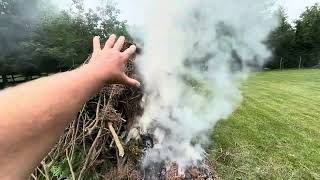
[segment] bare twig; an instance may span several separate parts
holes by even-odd
[[[96,109],[96,116],[94,121],[88,126],[90,127],[88,131],[90,135],[91,133],[92,135],[92,131],[96,128],[97,128],[99,121],[100,103],[101,105],[101,95],[99,95],[99,98]]]
[[[102,132],[102,128],[101,127],[90,149],[89,150],[88,154],[87,154],[85,162],[79,174],[78,180],[81,180],[82,179],[82,175],[83,175],[87,168],[87,166],[89,162],[90,156],[91,158],[92,152],[93,152],[95,148],[99,138],[100,138]]]
[[[37,180],[37,177],[33,174],[31,174],[31,177],[35,180]]]
[[[108,125],[109,130],[110,130],[115,142],[119,152],[119,155],[120,157],[124,157],[124,150],[122,145],[117,134],[114,129],[111,122],[109,122]]]
[[[68,149],[66,149],[66,156],[68,163],[69,167],[72,177],[73,180],[76,180],[72,165],[72,163],[69,157]]]
[[[45,177],[46,176],[44,172],[43,172],[38,166],[37,171],[39,171],[42,176]]]
[[[116,134],[120,134],[120,131],[122,127],[122,123],[118,126],[118,130]],[[112,148],[115,141],[114,138],[113,138],[110,144],[110,148]],[[125,120],[124,119],[124,121],[125,121]]]
[[[75,130],[73,137],[72,145],[71,158],[71,162],[73,159],[74,153],[77,139],[77,135],[79,130],[79,119],[77,119],[76,121],[76,125],[75,128],[74,126]]]
[[[46,180],[50,180],[49,174],[45,163],[43,160],[41,163],[45,172],[45,176]]]
[[[87,117],[85,114],[83,120],[82,125],[83,123],[82,132],[82,143],[83,141],[82,145],[83,143],[83,149],[85,153],[86,151],[86,144],[84,143],[85,141],[85,126],[87,118],[85,117]]]

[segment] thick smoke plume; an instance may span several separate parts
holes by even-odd
[[[229,118],[242,101],[242,96],[239,86],[246,79],[251,69],[261,68],[264,62],[270,54],[263,42],[271,31],[276,27],[278,21],[266,12],[267,5],[264,1],[250,0],[235,1],[231,0],[190,0],[186,1],[178,0],[156,0],[152,1],[146,0],[144,9],[146,21],[143,27],[144,34],[143,41],[144,54],[136,61],[145,83],[145,101],[144,106],[145,110],[136,127],[146,134],[153,134],[157,142],[153,148],[147,151],[143,161],[145,166],[163,162],[167,164],[177,163],[182,169],[202,161],[204,157],[204,149],[209,142],[208,138],[218,120]]]

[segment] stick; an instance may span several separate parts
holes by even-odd
[[[69,168],[71,172],[72,178],[72,180],[76,180],[72,165],[72,164],[69,157],[68,153],[68,149],[66,149],[66,155],[69,167]]]
[[[100,105],[101,103],[101,95],[99,95],[99,98],[98,103],[96,109],[96,116],[94,121],[92,122],[95,122],[91,124],[88,126],[92,128],[89,128],[88,132],[90,133],[88,134],[92,134],[93,130],[96,128],[97,128],[99,120]]]
[[[49,174],[45,163],[43,160],[41,163],[45,172],[45,178],[46,180],[50,180]]]
[[[78,180],[81,180],[82,179],[82,175],[85,173],[87,166],[89,162],[89,160],[95,148],[99,138],[100,138],[102,132],[102,128],[101,127],[90,149],[89,150],[88,154],[87,154],[85,162],[79,174]]]
[[[114,129],[111,122],[109,122],[108,125],[108,127],[111,132],[117,147],[119,152],[119,156],[122,157],[124,157],[124,150],[122,145],[117,134]]]
[[[37,169],[40,173],[42,176],[46,177],[45,173],[40,169],[40,167],[37,168]]]
[[[37,176],[36,178],[34,174],[31,174],[31,177],[35,180],[37,180]]]

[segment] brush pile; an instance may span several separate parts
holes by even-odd
[[[138,168],[128,165],[134,161],[135,165],[140,158],[141,153],[140,148],[136,145],[125,146],[123,143],[130,129],[137,117],[142,114],[142,110],[140,104],[142,97],[142,91],[138,89],[128,87],[121,85],[113,85],[103,88],[99,93],[83,106],[77,117],[68,128],[55,146],[41,164],[31,176],[31,179],[57,179],[106,179],[106,172],[118,175],[119,179],[127,178],[132,179],[130,176],[134,174],[133,170]],[[131,77],[135,74],[132,61],[130,61],[127,67],[127,72]]]
[[[77,117],[65,131],[65,133],[49,154],[31,176],[31,179],[84,179],[110,179],[115,180],[130,179],[134,180],[143,179],[165,179],[169,180],[180,179],[215,179],[213,171],[207,169],[209,168],[199,168],[199,170],[193,167],[186,173],[185,178],[178,176],[178,168],[174,165],[169,171],[163,166],[157,166],[143,169],[141,166],[141,158],[146,148],[151,148],[153,141],[152,136],[145,136],[141,135],[141,141],[131,141],[127,144],[124,143],[130,129],[134,124],[138,117],[142,115],[143,111],[141,104],[143,93],[141,89],[132,88],[121,85],[111,85],[100,91],[98,95],[85,104]],[[131,76],[135,77],[135,69],[132,61],[130,61],[127,67],[127,74]]]

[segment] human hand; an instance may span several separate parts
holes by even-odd
[[[125,42],[125,37],[121,36],[116,40],[117,37],[115,35],[111,35],[107,41],[103,49],[101,48],[100,39],[99,37],[94,37],[93,42],[93,54],[91,59],[88,65],[96,76],[100,80],[104,83],[113,84],[122,84],[131,86],[140,87],[140,83],[138,81],[127,76],[124,71],[125,70],[125,66],[129,59],[136,51],[136,46],[133,45],[131,46],[123,52],[121,52]]]

